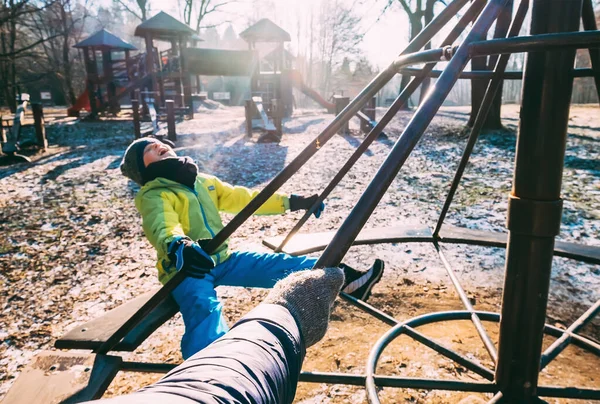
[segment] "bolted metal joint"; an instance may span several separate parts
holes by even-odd
[[[513,195],[509,195],[507,218],[507,227],[511,233],[539,237],[554,237],[559,234],[560,230],[563,203],[562,199],[551,201],[536,200],[521,198]]]
[[[449,61],[455,53],[458,47],[448,46],[446,46],[442,48],[442,55],[440,59],[442,61]]]

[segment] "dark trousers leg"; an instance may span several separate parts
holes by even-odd
[[[130,395],[118,397],[103,401],[112,404],[128,404],[141,403],[149,404],[236,403],[291,403],[294,398],[305,352],[304,344],[296,322],[288,310],[279,305],[261,304],[234,325],[231,331],[207,347],[191,357],[156,383]]]

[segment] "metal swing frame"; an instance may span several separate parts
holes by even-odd
[[[600,399],[600,390],[569,387],[538,386],[538,373],[571,343],[600,356],[600,345],[576,333],[600,312],[600,301],[594,305],[565,331],[544,324],[555,235],[559,232],[562,207],[560,191],[572,80],[554,80],[560,77],[593,75],[600,93],[600,34],[596,27],[591,0],[557,0],[550,7],[541,0],[533,0],[531,36],[517,37],[530,1],[522,0],[506,38],[481,41],[505,7],[512,7],[512,0],[474,0],[438,49],[420,51],[470,0],[453,0],[407,47],[400,56],[368,84],[354,100],[220,232],[205,247],[208,252],[213,252],[322,147],[386,84],[399,72],[416,75],[318,198],[277,249],[282,249],[356,162],[427,76],[436,76],[435,64],[444,60],[448,63],[363,194],[318,260],[316,267],[338,266],[458,79],[469,75],[463,71],[470,58],[500,54],[493,72],[473,72],[491,80],[433,235],[433,243],[466,309],[461,311],[427,314],[402,323],[366,303],[342,293],[343,299],[393,327],[372,348],[365,376],[334,373],[301,373],[300,382],[335,383],[366,386],[369,401],[378,404],[377,387],[458,390],[496,394],[491,402],[538,402],[538,396]],[[524,86],[513,189],[509,202],[507,260],[502,315],[475,311],[439,245],[439,232],[501,80],[516,72],[505,73],[509,53],[530,52],[523,75]],[[400,334],[405,334],[444,355],[486,379],[490,383],[468,383],[457,381],[380,376],[375,374],[378,359],[387,345]],[[471,319],[496,367],[493,371],[423,335],[415,327],[434,322]],[[103,358],[166,298],[186,276],[181,271],[153,296],[115,332],[92,352]],[[121,362],[118,370],[166,372],[175,366],[170,364]],[[573,72],[574,55],[577,48],[589,48],[593,68]],[[500,321],[500,340],[498,350],[485,331],[483,321]],[[544,353],[541,344],[544,332],[558,338]],[[471,22],[474,26],[459,46],[451,47]],[[406,70],[407,66],[418,63],[427,63],[420,71]],[[551,97],[552,102],[543,102],[540,93]],[[586,32],[576,32],[582,19]],[[543,138],[539,126],[545,129]]]

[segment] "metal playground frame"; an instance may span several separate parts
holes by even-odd
[[[512,15],[513,0],[452,0],[390,65],[373,79],[326,128],[205,246],[208,252],[213,252],[322,147],[387,83],[398,73],[415,75],[410,82],[323,191],[319,198],[275,249],[281,251],[382,131],[427,76],[439,76],[356,205],[324,249],[315,267],[337,266],[356,240],[365,224],[459,78],[478,75],[489,79],[488,87],[435,229],[431,234],[408,237],[404,241],[432,242],[466,310],[431,313],[401,322],[366,303],[342,293],[342,298],[393,327],[373,346],[364,375],[333,373],[302,373],[299,381],[366,386],[369,403],[379,403],[378,387],[386,387],[483,392],[495,394],[491,402],[540,402],[539,396],[600,400],[600,389],[569,387],[539,386],[538,374],[571,343],[600,357],[600,344],[576,333],[600,313],[600,300],[565,330],[545,324],[552,259],[555,252],[555,237],[559,232],[562,211],[561,186],[573,76],[593,75],[600,96],[600,33],[597,29],[591,0],[520,0],[505,39],[481,40],[503,12]],[[475,311],[439,244],[444,241],[442,225],[498,88],[507,75],[521,76],[523,81],[521,118],[518,133],[513,187],[508,204],[505,283],[500,314]],[[484,378],[487,382],[471,382],[385,376],[375,374],[378,360],[387,345],[400,335],[407,335]],[[426,337],[416,329],[428,323],[471,319],[495,367],[491,369]],[[170,298],[170,293],[187,275],[181,271],[156,293],[145,299],[114,328],[109,335],[93,344],[94,368],[100,359],[115,358],[108,355]],[[166,372],[175,365],[118,361],[110,375],[96,385],[84,399],[100,397],[118,370]],[[497,55],[494,72],[463,72],[468,62],[475,56]],[[464,11],[438,49],[420,50],[465,7]],[[524,72],[505,72],[510,53],[528,52]],[[589,49],[593,67],[582,72],[573,69],[576,49]],[[500,331],[498,347],[488,335],[482,322],[499,322]],[[518,35],[530,7],[532,16],[529,36]],[[598,250],[586,256],[571,255],[588,262],[600,263]],[[558,338],[543,352],[542,340],[544,333]],[[465,237],[458,243],[492,245],[477,238]],[[460,44],[454,44],[471,23],[471,29]],[[442,71],[433,71],[437,62],[448,62]],[[424,68],[407,70],[408,65],[425,63]],[[145,335],[144,339],[163,322],[157,322]],[[59,348],[77,348],[64,343],[56,343]],[[163,317],[168,318],[176,308],[170,308]],[[578,33],[581,20],[585,31]]]

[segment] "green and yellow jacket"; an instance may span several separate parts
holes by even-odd
[[[135,197],[135,205],[142,216],[144,233],[157,252],[157,265],[160,282],[164,284],[177,272],[167,255],[168,246],[170,242],[186,236],[193,240],[209,239],[214,237],[224,226],[219,215],[219,211],[235,214],[242,210],[259,192],[240,186],[233,186],[221,181],[216,177],[204,174],[197,174],[194,190],[177,182],[162,178],[157,178],[145,184]],[[260,215],[282,214],[289,208],[289,200],[287,195],[276,193],[254,213]],[[229,257],[228,240],[213,253],[212,257],[217,265],[225,261]]]

